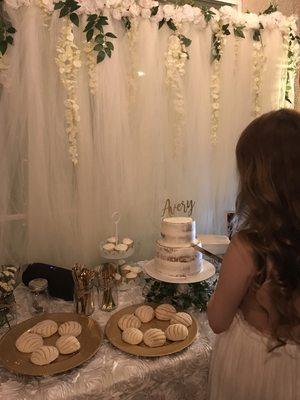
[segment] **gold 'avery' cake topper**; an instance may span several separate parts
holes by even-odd
[[[172,217],[176,215],[176,213],[180,213],[180,215],[185,214],[189,217],[192,215],[194,207],[196,202],[192,200],[187,200],[185,201],[183,200],[177,203],[172,204],[170,199],[166,199],[162,212],[162,217]]]

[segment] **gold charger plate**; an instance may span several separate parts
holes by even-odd
[[[40,315],[29,319],[15,326],[6,333],[0,340],[0,358],[2,366],[11,371],[18,374],[37,376],[47,376],[65,372],[73,368],[78,366],[92,357],[97,351],[103,340],[102,332],[97,323],[92,319],[85,316],[72,313],[51,313]],[[15,342],[20,335],[31,328],[37,323],[45,319],[50,319],[56,321],[58,325],[64,322],[73,320],[79,322],[82,327],[82,332],[77,338],[82,346],[78,353],[67,355],[60,355],[53,363],[43,366],[39,366],[30,362],[31,353],[28,354],[19,352],[15,346]],[[48,338],[44,338],[44,345],[54,345],[56,340],[61,336],[57,333]]]
[[[138,356],[151,357],[165,356],[176,353],[188,347],[194,341],[197,336],[198,329],[196,320],[191,316],[193,320],[192,325],[188,329],[189,333],[187,338],[184,340],[176,342],[172,342],[167,340],[164,346],[153,348],[146,346],[143,342],[138,345],[133,345],[125,343],[122,339],[122,332],[118,326],[118,320],[125,314],[130,314],[134,312],[138,306],[143,304],[139,304],[137,305],[129,306],[112,315],[107,324],[105,329],[105,333],[109,341],[117,348],[127,353]],[[151,328],[157,328],[165,331],[169,325],[171,321],[161,321],[155,318],[153,320],[147,323],[143,323],[139,329],[143,332]],[[158,306],[157,304],[149,304],[154,308]]]

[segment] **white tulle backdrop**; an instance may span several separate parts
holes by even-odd
[[[252,119],[253,104],[252,99],[252,62],[253,42],[248,31],[245,39],[237,39],[232,35],[227,38],[221,65],[220,122],[217,145],[211,144],[210,127],[211,28],[201,29],[192,24],[185,24],[185,34],[192,40],[183,83],[186,115],[180,152],[174,157],[173,146],[174,116],[172,111],[170,95],[165,83],[165,56],[170,30],[165,26],[159,31],[156,23],[144,19],[140,20],[133,61],[128,48],[128,38],[122,23],[115,20],[110,21],[110,30],[116,34],[115,47],[112,57],[96,67],[98,82],[95,96],[89,93],[87,68],[83,63],[78,76],[78,95],[80,108],[79,165],[73,166],[68,153],[68,141],[65,131],[64,108],[65,93],[55,61],[57,42],[62,23],[56,14],[48,18],[49,27],[45,26],[44,16],[39,7],[33,5],[16,9],[6,8],[17,31],[14,44],[8,52],[9,69],[0,99],[0,172],[1,180],[0,203],[0,262],[45,262],[68,266],[75,262],[83,262],[91,265],[99,262],[98,242],[113,234],[112,213],[117,210],[122,214],[120,235],[133,238],[137,245],[136,259],[150,258],[153,254],[155,240],[159,236],[161,213],[164,202],[169,197],[172,201],[195,200],[196,204],[193,215],[197,222],[197,233],[219,233],[225,231],[224,212],[235,208],[236,178],[234,149],[238,135]],[[280,30],[266,31],[262,32],[266,58],[261,96],[262,112],[281,107],[282,102],[281,73],[283,54]],[[133,62],[136,74],[133,81],[136,90],[132,95],[129,89],[129,78]],[[84,35],[77,30],[76,44],[82,50]]]

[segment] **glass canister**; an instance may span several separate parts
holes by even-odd
[[[88,316],[92,315],[95,309],[94,298],[94,286],[92,282],[89,286],[85,287],[79,287],[75,285],[74,288],[74,298],[75,312],[78,314],[82,314]]]
[[[99,308],[100,310],[109,312],[117,308],[118,304],[118,291],[116,279],[115,277],[116,273],[116,266],[111,263],[104,263],[100,268],[98,272],[98,294]]]
[[[38,278],[31,280],[28,285],[29,288],[31,293],[31,299],[30,310],[32,314],[39,314],[48,312],[49,308],[48,282],[46,279]]]

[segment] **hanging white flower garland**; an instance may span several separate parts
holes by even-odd
[[[174,155],[177,156],[182,145],[182,135],[185,119],[184,99],[183,92],[183,84],[182,79],[185,74],[185,65],[188,57],[186,49],[178,34],[173,33],[169,36],[168,47],[166,54],[166,83],[172,96],[172,100],[174,109],[175,117],[173,122],[174,128]]]
[[[127,29],[126,33],[128,40],[128,51],[130,63],[129,80],[128,78],[129,90],[129,94],[130,104],[134,105],[136,98],[137,83],[138,73],[136,57],[136,48],[138,37],[138,30],[139,24],[137,18],[130,19],[130,29]]]
[[[85,63],[87,67],[89,80],[88,82],[90,90],[91,95],[95,95],[98,83],[96,69],[97,64],[95,63],[95,59],[94,44],[90,42],[86,42],[84,46],[84,51],[86,55],[86,59]]]
[[[77,96],[77,75],[78,71],[81,66],[80,55],[80,51],[74,42],[73,25],[67,18],[63,23],[60,36],[58,41],[56,62],[58,66],[61,80],[66,90],[65,110],[66,126],[66,132],[68,135],[70,157],[75,166],[78,162],[78,157],[77,138],[79,131],[78,124],[80,120],[79,112],[79,108]]]
[[[79,27],[79,14],[86,14],[109,15],[116,20],[123,20],[130,23],[129,29],[127,33],[129,41],[129,54],[131,61],[132,72],[129,82],[131,89],[132,101],[135,96],[135,88],[137,76],[137,70],[134,59],[136,50],[137,30],[139,18],[149,19],[158,23],[159,27],[166,23],[172,30],[171,23],[177,26],[184,22],[193,23],[203,29],[210,25],[213,35],[211,89],[211,105],[212,109],[211,126],[211,142],[216,144],[220,113],[220,62],[226,35],[232,34],[236,36],[234,51],[236,60],[240,38],[245,38],[243,30],[248,30],[254,41],[253,46],[253,115],[257,117],[261,112],[260,95],[263,69],[265,59],[263,43],[261,39],[260,30],[265,29],[271,30],[279,29],[283,36],[283,42],[287,55],[285,73],[282,80],[285,96],[285,105],[288,100],[299,57],[299,47],[295,17],[285,17],[272,5],[260,15],[239,12],[234,8],[227,6],[222,7],[218,10],[213,8],[203,9],[186,4],[178,7],[173,4],[161,5],[155,0],[107,0],[101,1],[71,0],[67,1],[47,0],[38,0],[45,14],[51,15],[55,9],[60,11],[60,17],[65,16],[68,21],[64,27],[57,47],[58,55],[56,60],[60,70],[61,78],[67,92],[66,108],[67,128],[69,139],[71,159],[75,165],[78,161],[77,140],[79,115],[75,88],[78,67],[80,69],[80,51],[74,43],[71,22]],[[174,109],[176,116],[175,149],[180,147],[185,116],[184,109],[182,81],[185,71],[187,56],[177,32],[170,35],[166,60],[166,66],[167,74],[166,81],[172,92]],[[97,49],[88,43],[85,48],[91,94],[95,92],[96,83],[95,60],[93,53]],[[28,0],[5,0],[10,7],[18,8],[24,4],[28,7]],[[67,53],[72,56],[66,59],[63,55]],[[68,37],[73,39],[64,40]]]

